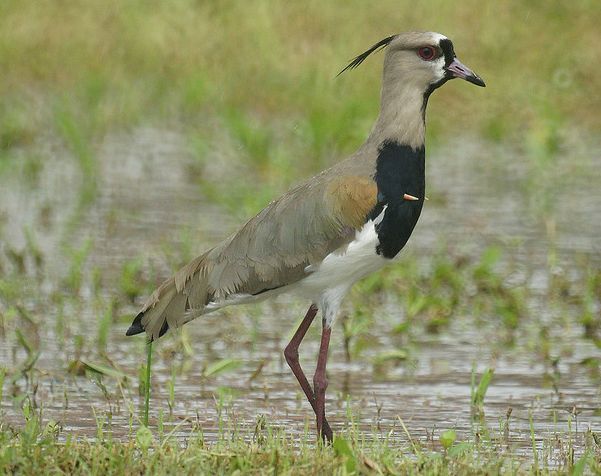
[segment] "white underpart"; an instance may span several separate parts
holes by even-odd
[[[381,212],[374,220],[368,221],[356,234],[353,241],[328,255],[320,263],[306,267],[307,277],[293,284],[256,295],[244,294],[230,294],[226,299],[209,303],[199,314],[205,314],[226,306],[255,302],[284,293],[289,292],[310,300],[321,310],[327,327],[331,326],[339,310],[343,299],[353,285],[362,278],[386,265],[390,261],[377,254],[376,249],[379,241],[375,228],[383,219],[387,206]]]
[[[386,207],[376,219],[368,221],[361,230],[357,231],[354,240],[346,246],[331,253],[320,263],[307,268],[308,276],[291,287],[290,291],[312,300],[322,311],[326,326],[331,326],[337,314],[343,299],[355,282],[386,265],[389,260],[376,253],[376,248],[379,242],[375,227],[383,219]]]

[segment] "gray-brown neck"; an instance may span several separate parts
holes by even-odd
[[[424,96],[427,86],[422,77],[412,77],[403,66],[402,62],[391,62],[387,56],[385,60],[381,96],[381,106],[378,118],[374,125],[367,141],[369,145],[378,147],[384,141],[393,141],[403,145],[407,145],[415,149],[421,148],[424,144],[425,136]]]

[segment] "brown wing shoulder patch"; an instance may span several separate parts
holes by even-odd
[[[372,179],[360,176],[342,176],[332,181],[328,186],[327,190],[326,201],[330,203],[333,215],[343,224],[358,229],[364,224],[367,215],[377,203],[377,185]]]

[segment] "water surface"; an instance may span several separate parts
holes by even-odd
[[[408,444],[400,419],[413,437],[427,444],[442,430],[455,427],[461,439],[505,435],[501,444],[518,453],[532,448],[530,417],[538,444],[553,458],[561,458],[562,442],[549,450],[548,441],[554,435],[571,435],[577,455],[582,452],[586,430],[601,431],[601,392],[598,362],[601,352],[584,334],[577,310],[549,303],[548,295],[554,273],[578,282],[587,267],[599,267],[601,223],[601,152],[598,146],[559,154],[549,166],[534,170],[520,149],[463,140],[433,149],[428,159],[427,184],[429,199],[405,254],[428,268],[429,258],[444,246],[475,257],[492,244],[504,250],[501,266],[513,271],[506,276],[509,285],[527,290],[527,321],[521,323],[511,346],[505,343],[506,332],[498,319],[480,319],[468,312],[440,332],[411,331],[410,338],[391,331],[405,320],[402,294],[387,293],[373,310],[375,318],[367,333],[369,345],[349,363],[345,356],[339,323],[335,326],[328,368],[328,416],[335,432],[349,427],[349,409],[362,431]],[[1,269],[14,278],[17,267],[14,254],[23,253],[22,273],[27,291],[0,299],[0,311],[5,315],[0,336],[0,361],[14,379],[5,378],[1,419],[18,427],[23,421],[20,408],[26,394],[43,411],[44,419],[59,422],[65,433],[95,437],[100,420],[115,437],[127,437],[132,431],[130,409],[139,416],[138,374],[144,362],[144,338],[125,338],[124,332],[140,301],[119,307],[104,352],[97,347],[99,320],[119,285],[123,264],[138,256],[143,276],[167,277],[182,256],[194,255],[231,232],[240,223],[221,207],[206,200],[190,169],[196,163],[184,137],[176,132],[143,128],[130,133],[113,134],[95,146],[98,179],[95,199],[81,205],[82,172],[76,159],[56,141],[46,140],[23,152],[23,160],[33,154],[42,164],[33,181],[17,170],[0,175]],[[199,424],[207,440],[218,438],[220,415],[227,428],[252,429],[260,415],[289,434],[302,436],[314,424],[311,412],[281,354],[308,305],[284,295],[274,301],[216,312],[188,325],[184,333],[191,352],[184,352],[180,333],[156,342],[153,372],[151,423],[156,426],[160,411],[166,427],[184,440]],[[479,376],[488,366],[496,370],[479,419],[469,410],[473,368]],[[105,375],[100,386],[88,374],[66,371],[77,360],[112,366],[128,376],[121,386]],[[66,257],[87,246],[89,251],[82,265],[83,282],[76,296],[63,285],[72,265]],[[310,381],[317,354],[319,328],[316,324],[301,347],[301,359]],[[14,372],[28,359],[28,351],[15,335],[18,328],[41,353],[28,380]],[[400,348],[408,350],[407,359],[378,366],[375,362],[382,352]],[[206,366],[224,359],[236,359],[237,369],[206,377]],[[536,341],[543,326],[551,358],[542,355]],[[33,239],[43,261],[38,266],[26,250]],[[13,317],[16,304],[32,319]],[[169,406],[170,381],[175,385],[173,408]],[[593,312],[600,313],[598,296],[593,296]],[[509,414],[509,429],[501,431]]]

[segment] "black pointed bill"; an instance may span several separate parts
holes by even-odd
[[[445,68],[451,78],[460,78],[465,80],[478,86],[485,87],[484,81],[475,73],[466,66],[460,62],[457,58],[454,58],[452,62],[447,66]]]

